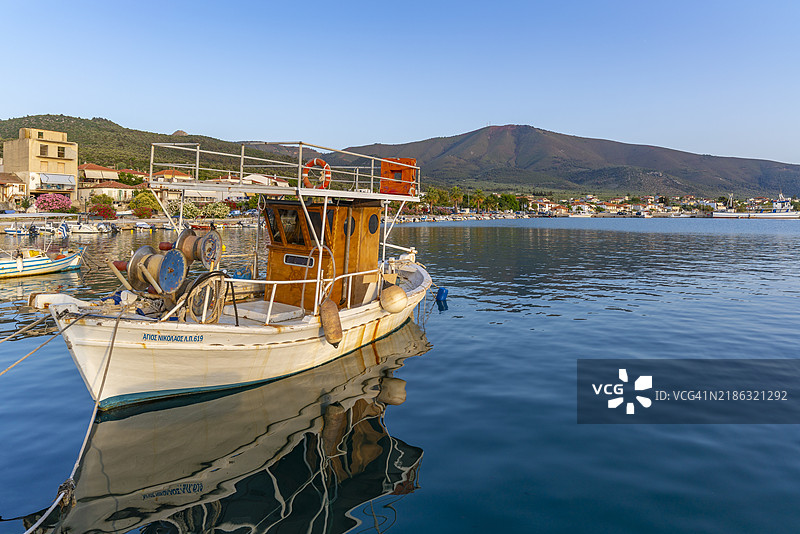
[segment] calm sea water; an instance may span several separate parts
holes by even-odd
[[[366,352],[362,351],[316,373],[193,406],[167,407],[155,414],[128,414],[96,425],[84,480],[103,498],[82,509],[83,518],[114,516],[106,531],[169,532],[360,531],[427,532],[792,532],[800,522],[800,428],[795,425],[578,425],[576,417],[576,359],[581,358],[795,358],[800,304],[800,221],[724,221],[705,219],[532,219],[401,226],[394,230],[394,243],[415,246],[436,283],[449,289],[448,309],[441,311],[429,299],[418,320],[425,333],[410,326]],[[76,459],[93,405],[60,337],[0,379],[0,514],[4,519],[27,515],[49,506]],[[6,335],[32,319],[19,306],[30,292],[59,289],[81,296],[97,295],[116,286],[107,273],[97,269],[36,279],[0,281],[0,328]],[[84,238],[93,259],[123,258],[132,248],[170,238],[170,234],[126,234],[111,238]],[[184,486],[189,504],[193,492],[210,493],[201,504],[158,508],[152,486],[171,487],[193,479],[186,472],[216,483],[214,492]],[[405,380],[406,402],[375,411],[375,384],[389,376]],[[36,337],[0,344],[0,369],[48,339],[42,332]],[[226,230],[222,233],[230,251],[254,245],[254,230]],[[330,450],[332,422],[343,413],[352,424],[338,447]],[[22,521],[0,522],[0,532],[23,532]],[[158,524],[139,517],[143,509],[158,510]]]

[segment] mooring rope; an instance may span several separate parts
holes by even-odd
[[[58,489],[59,492],[54,502],[32,527],[26,530],[24,534],[32,534],[53,511],[57,505],[63,501],[62,507],[72,507],[75,503],[74,493],[75,485],[74,477],[85,451],[98,410],[100,401],[107,377],[118,328],[123,314],[127,311],[130,305],[123,308],[116,318],[115,324],[107,356],[105,359],[105,367],[103,376],[86,433],[79,453],[70,475],[67,479]],[[69,326],[74,322],[63,329],[62,332]]]
[[[0,377],[4,374],[20,363],[60,335],[74,324],[80,319],[89,313],[85,313],[75,318],[72,323],[66,326],[54,335],[41,344],[32,351],[28,353],[1,372],[0,373]]]
[[[0,341],[0,344],[4,343],[12,338],[29,330],[47,319],[47,314],[39,319],[27,326],[13,333]]]

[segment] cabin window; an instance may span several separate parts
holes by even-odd
[[[315,261],[313,257],[309,256],[303,256],[291,254],[284,254],[284,264],[294,266],[308,267],[310,268],[314,266]]]
[[[279,209],[279,214],[287,245],[296,245],[305,246],[305,241],[302,230],[302,221],[300,220],[300,216],[297,210]]]
[[[318,237],[320,236],[322,227],[322,216],[321,212],[309,211],[309,217]],[[325,237],[324,242],[329,244],[330,240],[329,236],[333,229],[333,210],[328,210],[327,217],[326,216],[328,227]]]
[[[350,235],[352,236],[355,230],[355,221],[354,217],[349,217],[349,221],[345,221],[344,226],[345,235],[349,234]]]
[[[275,243],[282,243],[282,238],[280,232],[279,226],[278,226],[274,209],[267,208],[265,211],[272,242]]]
[[[377,214],[372,214],[369,219],[368,225],[369,231],[371,234],[375,234],[377,231],[379,227],[379,218]]]

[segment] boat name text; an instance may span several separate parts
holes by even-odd
[[[185,342],[203,342],[203,335],[189,335],[167,334],[159,334],[143,333],[142,341],[160,341],[184,343]]]

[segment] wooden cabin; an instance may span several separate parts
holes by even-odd
[[[331,200],[327,209],[322,258],[324,278],[377,269],[379,256],[381,205],[379,200]],[[316,278],[319,251],[300,202],[272,200],[267,203],[264,214],[270,239],[266,278],[270,280],[299,280]],[[301,284],[279,284],[277,288],[274,301],[311,310],[314,306],[315,283]],[[352,276],[351,306],[357,306],[370,301],[377,295],[378,274]],[[330,299],[341,308],[347,305],[348,281],[340,280],[335,283],[329,295]],[[322,233],[323,203],[305,204],[318,238]],[[267,286],[264,299],[269,301],[272,288]]]

